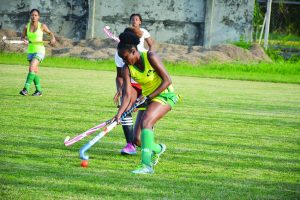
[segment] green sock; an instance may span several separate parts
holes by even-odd
[[[40,82],[40,78],[36,73],[34,80],[33,80],[36,87],[36,90],[41,92],[42,90]]]
[[[161,145],[154,143],[153,143],[152,147],[152,151],[154,151],[156,153],[160,153],[162,149]]]
[[[159,153],[161,150],[161,148],[159,144],[155,144],[154,141],[154,135],[153,130],[149,129],[142,129],[141,137],[142,143],[142,163],[149,166],[151,165],[151,161],[152,151],[156,152],[154,153]]]
[[[32,83],[35,77],[35,73],[33,72],[29,72],[27,76],[26,82],[24,88],[28,91],[29,91],[31,83]]]

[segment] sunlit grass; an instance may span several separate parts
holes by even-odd
[[[167,150],[156,167],[154,175],[134,176],[130,173],[140,162],[141,152],[136,156],[121,156],[119,152],[126,142],[121,127],[117,127],[86,153],[90,156],[88,169],[80,168],[79,150],[93,135],[69,148],[63,146],[63,140],[67,135],[74,136],[99,123],[110,118],[116,114],[116,108],[112,101],[115,90],[115,72],[64,68],[40,67],[40,74],[42,79],[43,97],[23,97],[18,94],[24,83],[28,67],[12,65],[0,65],[1,102],[0,125],[0,189],[1,199],[181,199],[299,199],[300,179],[299,135],[300,129],[300,86],[296,84],[289,84],[217,79],[180,76],[172,76],[174,86],[177,92],[183,96],[183,100],[155,126],[155,141],[167,144]]]
[[[239,62],[229,63],[217,63],[193,65],[189,63],[176,63],[164,62],[165,65],[171,75],[184,76],[188,76],[210,78],[230,79],[241,80],[263,81],[270,82],[295,83],[300,83],[300,62],[292,63],[287,62],[259,63],[243,63]],[[92,60],[70,57],[46,57],[40,67],[47,67],[64,68],[81,69],[107,71],[115,71],[115,64],[113,60]],[[0,53],[0,63],[7,64],[27,65],[26,55],[22,54]]]

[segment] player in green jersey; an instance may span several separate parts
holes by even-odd
[[[35,86],[36,86],[36,90],[33,96],[42,96],[42,91],[40,81],[40,77],[38,74],[38,65],[41,63],[45,56],[45,48],[43,42],[43,34],[44,32],[50,35],[51,39],[50,43],[53,44],[56,42],[54,35],[48,28],[46,25],[39,22],[40,16],[40,11],[37,9],[32,9],[30,12],[30,21],[24,28],[22,34],[22,38],[26,44],[28,42],[28,47],[27,51],[28,55],[27,58],[29,62],[29,71],[26,80],[24,88],[20,92],[21,95],[27,96],[30,88],[31,83],[34,82]],[[27,37],[28,41],[25,38]]]
[[[123,78],[123,84],[124,90],[122,103],[114,120],[119,120],[123,112],[127,110],[131,106],[132,96],[130,88],[131,86],[130,78],[133,78],[142,88],[142,95],[140,98],[141,101],[146,100],[146,111],[139,111],[137,116],[135,128],[141,128],[142,158],[141,164],[137,169],[131,172],[138,174],[154,173],[153,166],[156,165],[160,156],[166,149],[166,145],[162,144],[156,144],[154,141],[154,137],[153,128],[157,121],[167,114],[178,101],[178,97],[174,92],[171,79],[163,64],[155,53],[151,51],[138,52],[137,47],[139,43],[139,38],[133,34],[128,32],[124,32],[119,36],[120,42],[118,45],[118,55],[126,62],[122,72]]]

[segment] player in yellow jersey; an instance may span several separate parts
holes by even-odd
[[[129,114],[121,121],[123,130],[126,140],[126,145],[121,151],[121,155],[136,155],[136,146],[140,146],[140,129],[135,132],[134,134],[133,118],[131,114]],[[150,50],[153,50],[154,44],[153,46],[153,41],[149,32],[145,29],[141,27],[142,23],[142,18],[140,14],[135,13],[130,16],[130,23],[131,27],[126,28],[123,32],[127,31],[132,32],[139,38],[140,42],[137,46],[138,51],[147,51],[144,44],[145,42]],[[117,91],[114,97],[114,100],[117,105],[119,105],[119,100],[122,95],[122,86],[123,82],[122,77],[122,69],[124,65],[123,59],[118,56],[118,52],[116,50],[115,57],[115,62],[117,70],[116,83]],[[139,95],[141,93],[141,89],[139,85],[133,80],[131,80],[131,84],[135,95]]]
[[[154,137],[153,128],[157,121],[170,111],[173,106],[177,103],[178,97],[174,92],[171,79],[168,73],[157,55],[151,51],[146,51],[140,52],[137,50],[137,46],[140,42],[137,36],[129,32],[124,32],[119,36],[120,42],[118,45],[118,53],[125,63],[122,73],[123,77],[123,89],[124,89],[122,102],[117,114],[114,119],[119,120],[123,112],[127,110],[131,105],[133,96],[130,89],[131,85],[130,78],[133,78],[142,88],[142,95],[139,100],[146,100],[146,111],[139,111],[137,116],[135,128],[141,128],[141,134],[142,158],[141,164],[137,169],[131,172],[138,174],[154,173],[153,166],[157,164],[159,156],[166,150],[166,145],[162,144],[156,144],[154,141]]]
[[[32,9],[30,12],[30,21],[24,28],[22,34],[22,38],[26,44],[28,43],[28,47],[27,51],[28,55],[27,58],[29,62],[29,70],[25,84],[24,88],[20,92],[21,95],[27,96],[30,88],[31,83],[34,82],[35,86],[36,86],[36,90],[33,96],[42,96],[42,91],[40,81],[40,77],[38,74],[38,65],[41,63],[45,56],[45,48],[43,42],[43,33],[49,34],[51,38],[51,44],[54,44],[56,41],[54,35],[48,28],[46,25],[39,22],[40,16],[40,11],[37,9]],[[28,41],[26,39],[27,36]]]

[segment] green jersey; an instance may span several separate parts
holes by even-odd
[[[39,21],[38,23],[38,27],[36,31],[34,32],[30,32],[30,21],[27,26],[27,37],[29,41],[28,48],[27,52],[30,54],[34,53],[38,53],[45,54],[45,48],[42,42],[43,41],[43,31],[41,29],[41,25],[42,25]],[[37,42],[41,42],[42,43],[35,43]]]
[[[148,51],[140,52],[140,53],[144,66],[144,70],[140,70],[137,66],[131,65],[128,66],[130,73],[131,77],[138,83],[139,83],[142,89],[142,92],[143,96],[148,96],[160,86],[162,82],[162,79],[151,65],[148,59],[147,52]],[[171,84],[163,93],[171,92],[175,92]]]

